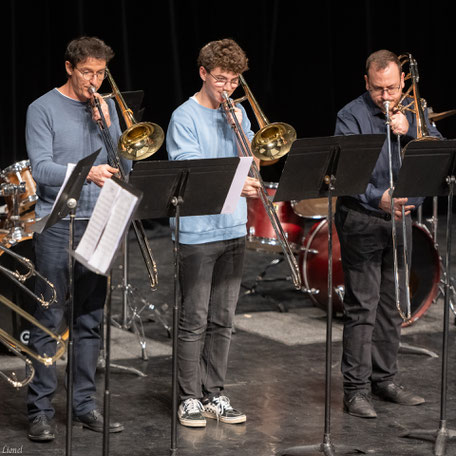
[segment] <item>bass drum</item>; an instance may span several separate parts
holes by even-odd
[[[403,327],[411,325],[425,313],[437,296],[440,279],[440,259],[431,236],[426,228],[418,224],[413,224],[412,231],[412,265],[410,270],[411,318],[403,323]],[[326,311],[328,298],[327,288],[328,272],[328,228],[326,219],[314,224],[303,242],[303,248],[299,258],[299,265],[303,283],[306,288],[319,290],[318,294],[310,294],[311,298],[318,307]],[[336,229],[333,226],[333,284],[334,290],[343,289],[344,281],[340,250],[340,245]],[[339,294],[333,292],[333,311],[337,314],[343,314],[343,305]]]
[[[254,249],[275,252],[280,252],[282,249],[272,225],[260,198],[247,198],[248,211],[247,232],[247,247]],[[289,202],[280,202],[272,204],[292,250],[298,253],[301,247],[304,227],[304,219],[298,216],[293,210]],[[277,191],[278,183],[271,183],[265,182],[264,184],[268,197],[273,198]]]

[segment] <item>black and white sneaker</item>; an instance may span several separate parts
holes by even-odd
[[[202,403],[198,399],[190,398],[183,401],[180,405],[178,411],[178,418],[180,423],[185,426],[192,427],[206,427],[206,420],[202,413],[204,409]]]
[[[235,409],[231,406],[229,398],[226,396],[216,396],[206,403],[204,403],[204,409],[203,414],[205,417],[215,419],[224,423],[235,424],[242,423],[246,421],[246,415],[243,413]]]

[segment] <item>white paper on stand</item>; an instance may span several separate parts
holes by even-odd
[[[68,163],[64,180],[62,186],[61,186],[53,205],[51,210],[50,212],[51,214],[54,209],[55,205],[59,199],[60,196],[64,188],[76,165],[75,163]]]
[[[241,157],[238,165],[229,190],[223,206],[220,214],[224,214],[233,213],[235,210],[237,205],[253,159],[252,157]]]
[[[90,270],[105,275],[109,273],[109,269],[134,210],[139,200],[138,196],[125,189],[113,180],[109,179],[104,184],[85,232],[77,248],[74,253],[75,258]]]

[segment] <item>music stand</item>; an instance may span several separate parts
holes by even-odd
[[[435,439],[434,456],[445,456],[447,440],[456,438],[456,431],[447,428],[446,400],[447,402],[448,346],[449,318],[451,277],[450,270],[452,210],[454,187],[456,180],[456,140],[447,140],[445,141],[422,141],[410,143],[407,147],[394,193],[395,197],[424,196],[448,196],[446,235],[446,244],[445,265],[446,269],[444,289],[444,309],[442,351],[440,421],[438,430],[420,430],[410,431],[400,436],[422,439]]]
[[[333,223],[332,197],[336,196],[360,194],[364,192],[385,139],[385,135],[354,135],[350,136],[341,136],[299,139],[293,145],[287,158],[274,201],[298,200],[328,196],[328,295],[326,335],[325,396],[325,421],[323,443],[292,447],[279,452],[279,456],[286,456],[312,454],[318,452],[331,456],[335,454],[335,448],[331,441],[330,426],[331,397],[332,333],[332,230]]]
[[[51,213],[35,223],[32,227],[32,231],[39,233],[52,226],[60,220],[70,214],[69,234],[69,285],[68,308],[68,324],[69,332],[67,346],[67,422],[66,447],[66,455],[70,456],[72,452],[71,444],[72,442],[72,411],[73,389],[73,371],[74,367],[73,356],[73,330],[74,308],[74,259],[71,254],[74,249],[74,223],[78,199],[87,176],[101,149],[100,149],[79,161],[76,165],[64,186],[53,208]]]
[[[248,160],[249,164],[252,159],[242,159],[238,157],[228,158],[193,160],[138,162],[130,177],[130,183],[145,192],[136,214],[137,219],[150,218],[175,217],[174,244],[174,299],[172,333],[173,341],[172,382],[171,443],[170,454],[174,455],[177,451],[177,340],[179,311],[179,222],[181,216],[190,216],[220,214],[227,206],[227,201],[233,187],[232,183],[237,180],[235,174],[241,160]],[[241,194],[241,188],[247,174],[248,166],[238,190],[237,195]]]

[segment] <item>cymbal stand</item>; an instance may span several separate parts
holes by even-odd
[[[435,456],[444,456],[446,453],[446,447],[447,441],[456,438],[456,431],[447,428],[447,415],[446,411],[447,395],[448,359],[449,310],[450,308],[450,269],[451,245],[452,205],[454,189],[456,179],[453,174],[447,178],[447,183],[449,187],[447,215],[446,236],[446,244],[445,265],[447,274],[445,276],[444,312],[443,327],[442,354],[441,383],[440,414],[439,428],[437,431],[433,430],[415,430],[402,435],[402,437],[406,437],[429,440],[435,440],[434,453]]]

